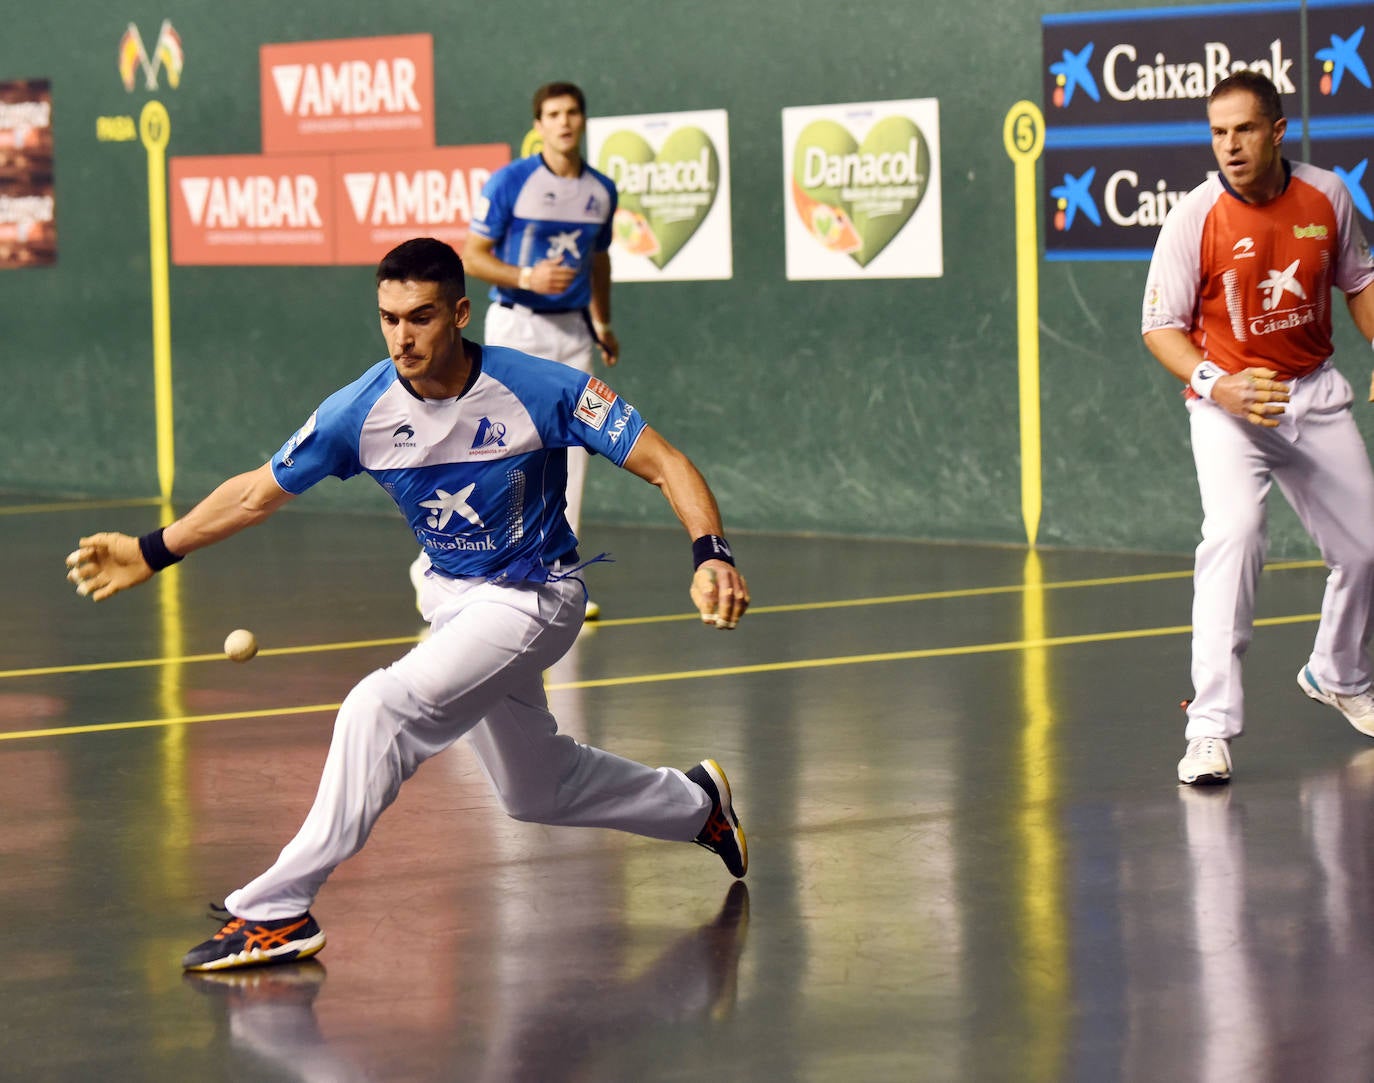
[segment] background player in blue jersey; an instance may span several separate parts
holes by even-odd
[[[489,180],[476,207],[463,256],[468,272],[492,284],[484,331],[486,344],[511,347],[531,355],[555,360],[591,375],[595,347],[609,367],[618,361],[619,344],[611,327],[611,223],[618,199],[614,182],[584,162],[580,149],[586,122],[584,93],[572,83],[558,82],[539,87],[533,98],[533,122],[542,142],[541,151],[498,170]],[[575,534],[580,534],[581,507],[589,456],[579,447],[568,452],[567,517]],[[413,582],[424,572],[423,556],[412,567]],[[589,600],[587,616],[594,620],[599,614],[599,607]]]
[[[267,871],[225,899],[230,918],[215,937],[192,949],[182,961],[187,970],[213,970],[307,957],[324,947],[324,935],[308,910],[333,868],[361,848],[378,817],[421,763],[466,734],[505,811],[517,819],[557,825],[610,827],[655,838],[696,842],[717,853],[737,878],[747,871],[747,849],[724,771],[709,758],[687,771],[638,764],[560,735],[545,698],[542,673],[570,649],[584,619],[584,596],[574,538],[562,513],[567,448],[589,447],[659,488],[693,538],[692,599],[706,624],[732,629],[748,608],[748,587],[734,566],[715,499],[698,470],[604,383],[557,363],[463,340],[470,313],[461,260],[447,244],[424,237],[394,248],[377,266],[378,308],[390,356],[327,399],[267,464],[226,481],[182,518],[141,538],[108,532],[84,537],[66,563],[79,593],[99,602],[149,579],[156,571],[263,520],[326,476],[372,475],[396,502],[434,566],[423,584],[422,606],[432,634],[395,663],[362,679],[341,705],[318,793],[303,826]]]

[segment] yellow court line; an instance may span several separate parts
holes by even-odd
[[[157,497],[142,498],[99,500],[77,500],[36,504],[0,506],[0,516],[21,514],[97,510],[117,508],[156,507],[162,505],[162,500]]]
[[[791,612],[816,611],[1021,593],[1028,589],[1024,583],[1001,586],[957,589],[868,598],[750,607],[750,616]],[[222,652],[170,658],[161,658],[0,670],[0,679],[6,679],[153,667],[161,665],[225,661]],[[419,635],[368,640],[261,649],[257,657],[278,656],[405,645],[418,642]],[[1192,577],[1192,569],[1177,571],[1066,581],[1044,584],[1035,588],[1044,591],[1134,584]],[[599,620],[592,627],[621,627],[673,622],[700,621],[696,613]],[[1266,566],[1265,571],[1309,569],[1325,567],[1321,560],[1278,563]]]
[[[165,665],[210,662],[223,662],[227,660],[223,652],[194,655],[97,663],[75,664],[0,671],[0,679],[153,667]],[[294,655],[412,644],[418,642],[420,636],[406,636],[370,640],[263,649],[259,650],[256,657]]]
[[[848,608],[1024,593],[1029,588],[1023,583],[986,587],[962,588],[866,598],[760,606],[751,605],[748,611],[750,617],[767,614]],[[1034,588],[1043,591],[1124,585],[1192,578],[1193,568],[1181,570],[1055,582],[1039,585]],[[696,613],[598,620],[594,627],[612,627],[701,620]],[[1266,565],[1264,572],[1323,568],[1325,563],[1320,560],[1282,562]]]
[[[673,672],[593,679],[547,684],[546,691],[554,691],[613,687],[869,664],[1000,653],[1190,634],[1192,629],[1185,625],[968,645],[871,654],[799,660]],[[54,736],[109,732],[197,723],[331,712],[338,711],[340,704],[322,704],[289,708],[275,708],[161,719],[155,719],[0,733],[0,742]],[[1255,627],[1269,627],[1319,621],[1320,613],[1256,619]]]

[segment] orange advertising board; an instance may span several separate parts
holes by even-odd
[[[337,211],[336,262],[343,264],[374,264],[397,244],[416,236],[429,236],[444,241],[461,251],[471,222],[473,206],[490,175],[510,161],[510,149],[505,143],[436,148],[399,155],[393,152],[337,156],[334,160],[335,184],[334,205]]]
[[[260,50],[260,87],[263,151],[270,154],[433,147],[435,127],[432,36],[428,34],[405,35],[261,45]]]
[[[172,260],[177,265],[314,265],[334,263],[335,214],[331,164],[328,158],[247,155],[175,158],[169,160]]]

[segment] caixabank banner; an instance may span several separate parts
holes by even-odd
[[[728,121],[725,110],[589,118],[587,125],[588,159],[616,185],[619,204],[612,223],[613,237],[611,255],[615,281],[719,280],[732,278],[732,256]]]
[[[1045,255],[1048,260],[1149,259],[1162,220],[1174,203],[1215,170],[1205,100],[1217,82],[1241,68],[1260,71],[1276,83],[1288,117],[1287,156],[1299,158],[1304,131],[1310,140],[1312,162],[1342,174],[1358,206],[1370,204],[1360,183],[1366,156],[1359,143],[1374,133],[1374,99],[1363,40],[1374,6],[1349,0],[1279,1],[1045,15],[1042,20],[1046,136],[1044,158]],[[1305,87],[1309,113],[1305,124],[1302,112]]]

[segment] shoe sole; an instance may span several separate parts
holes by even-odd
[[[302,960],[315,955],[325,946],[326,938],[322,930],[314,936],[302,941],[296,941],[268,950],[254,948],[183,968],[189,972],[207,972]]]
[[[723,770],[713,759],[706,759],[700,762],[715,785],[723,814],[732,829],[732,833],[741,857],[741,871],[735,876],[742,878],[748,871],[748,854],[746,836],[732,807],[732,795],[729,783]]]
[[[1229,772],[1222,774],[1214,772],[1202,772],[1190,778],[1179,774],[1179,782],[1184,785],[1219,785],[1229,783],[1231,777]]]

